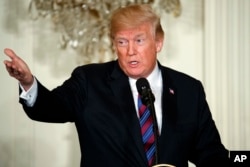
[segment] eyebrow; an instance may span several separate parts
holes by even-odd
[[[146,36],[146,34],[145,33],[141,33],[135,36],[136,37]]]
[[[147,35],[145,33],[142,33],[137,35],[133,38],[144,37]],[[128,39],[126,37],[122,36],[118,36],[114,38],[117,40],[118,39]]]

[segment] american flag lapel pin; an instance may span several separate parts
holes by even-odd
[[[175,94],[174,90],[171,88],[169,88],[169,93],[173,95]]]

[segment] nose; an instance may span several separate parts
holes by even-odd
[[[128,47],[128,55],[131,56],[135,55],[136,51],[135,46],[133,42],[129,42]]]

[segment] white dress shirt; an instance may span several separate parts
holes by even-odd
[[[152,91],[155,97],[154,108],[155,106],[156,118],[157,120],[159,133],[161,132],[162,124],[162,101],[161,103],[162,95],[162,90],[163,92],[162,83],[162,77],[161,72],[158,66],[158,64],[157,63],[154,69],[150,75],[146,78],[148,81],[150,85]],[[136,81],[138,80],[131,78],[129,78],[129,81],[131,89],[134,99],[134,103],[136,107],[137,113],[138,118],[139,118],[138,103],[138,93],[136,85]]]

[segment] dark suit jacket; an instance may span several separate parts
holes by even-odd
[[[86,167],[147,167],[147,162],[142,143],[139,124],[129,83],[128,78],[122,71],[116,60],[108,63],[87,65],[76,68],[69,79],[60,86],[51,91],[48,90],[38,82],[38,97],[33,107],[27,107],[22,99],[19,100],[23,105],[25,111],[30,118],[37,121],[62,123],[65,122],[74,122],[78,132],[82,156],[81,166]],[[194,163],[198,166],[211,166],[217,164],[224,164],[228,162],[228,152],[221,143],[219,134],[210,113],[203,88],[200,82],[184,74],[162,66],[159,64],[163,78],[163,87],[162,110],[163,111],[162,130],[159,140],[159,163],[165,163],[172,164],[178,167],[186,167],[188,160]]]

